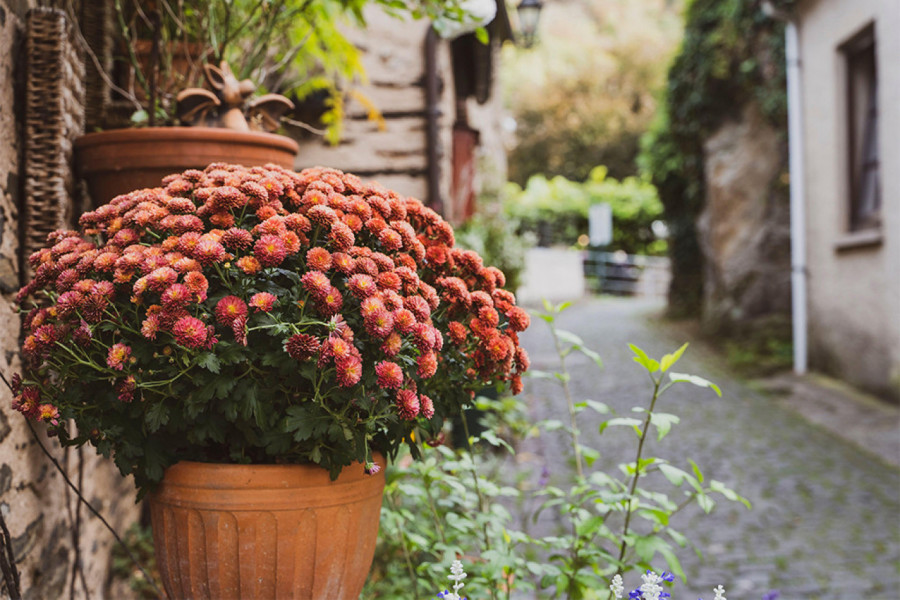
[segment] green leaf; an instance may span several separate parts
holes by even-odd
[[[688,346],[688,343],[686,343],[673,353],[667,354],[662,357],[660,367],[662,372],[665,372],[679,360]]]
[[[688,459],[688,461],[691,465],[693,471],[699,483],[701,483],[704,481],[704,477],[699,467],[692,459]]]
[[[599,368],[603,368],[603,362],[599,354],[594,351],[584,347],[579,347],[577,350],[592,360]]]
[[[595,515],[577,524],[576,529],[576,534],[580,537],[592,538],[595,532],[603,526],[605,519],[603,516]]]
[[[167,424],[169,419],[169,410],[164,402],[151,403],[145,414],[145,421],[151,433],[159,430],[162,426]]]
[[[655,372],[659,369],[659,362],[651,358],[640,348],[633,344],[628,345],[635,354],[633,360],[644,367],[651,374]]]
[[[592,466],[595,461],[600,458],[600,452],[592,448],[585,446],[580,446],[581,453],[586,463],[589,467]]]
[[[670,483],[675,486],[680,486],[688,475],[686,472],[679,468],[668,464],[663,463],[659,465],[659,469]]]
[[[672,382],[687,382],[699,387],[708,388],[712,389],[721,398],[722,393],[719,387],[715,384],[705,379],[698,376],[683,374],[673,372],[669,375]]]
[[[213,352],[204,352],[197,357],[197,364],[203,368],[215,374],[220,374],[220,360]]]
[[[655,412],[650,414],[650,423],[658,428],[658,441],[661,441],[670,430],[672,425],[680,422],[679,416],[667,413],[659,413]]]
[[[478,27],[474,33],[477,39],[481,44],[486,45],[489,43],[489,35],[487,30],[483,27]]]
[[[707,495],[703,494],[698,494],[697,499],[698,505],[703,509],[705,513],[709,514],[713,509],[715,505],[715,501]]]
[[[566,330],[557,329],[556,334],[559,339],[570,344],[577,347],[581,347],[584,343],[582,338],[575,334]]]
[[[635,418],[620,417],[607,420],[599,425],[599,433],[603,433],[608,427],[623,426],[629,426],[633,428],[639,437],[641,436],[640,426],[643,422]]]

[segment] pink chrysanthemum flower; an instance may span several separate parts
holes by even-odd
[[[407,296],[404,300],[404,307],[411,311],[416,317],[418,321],[423,322],[427,321],[430,317],[431,311],[430,307],[426,301],[421,296]]]
[[[155,340],[157,334],[160,328],[159,318],[155,315],[150,315],[142,322],[141,333],[146,339]]]
[[[282,239],[274,235],[264,235],[254,244],[254,256],[262,266],[271,267],[280,265],[287,256],[287,250]]]
[[[115,387],[117,394],[117,398],[122,402],[128,403],[132,401],[134,396],[134,391],[136,387],[136,381],[134,375],[130,375],[117,383]]]
[[[202,273],[197,271],[188,272],[184,277],[184,284],[191,293],[194,299],[199,302],[206,299],[209,285],[208,281]]]
[[[131,348],[123,343],[116,343],[109,349],[106,363],[109,368],[121,371],[131,354]]]
[[[343,298],[338,288],[331,286],[327,292],[319,298],[316,299],[316,307],[323,316],[329,317],[338,313],[343,305]]]
[[[381,347],[382,352],[388,357],[391,358],[399,354],[402,347],[402,339],[397,332],[392,332],[385,340]]]
[[[299,362],[303,362],[314,356],[318,353],[321,344],[318,339],[313,336],[308,334],[299,333],[290,337],[285,343],[285,350],[293,359]]]
[[[253,243],[253,237],[251,233],[241,228],[232,227],[226,231],[222,238],[222,243],[228,248],[234,250],[244,250],[250,247]]]
[[[362,362],[360,358],[353,356],[335,361],[336,377],[338,384],[344,387],[350,387],[356,384],[360,381],[362,374]]]
[[[412,420],[416,418],[420,411],[419,399],[415,391],[408,389],[402,389],[397,392],[396,403],[399,415],[406,420]]]
[[[376,311],[364,318],[364,325],[367,332],[372,336],[381,339],[386,338],[393,331],[394,325],[393,315],[385,309],[381,309]]]
[[[172,329],[172,332],[177,342],[183,346],[194,349],[204,348],[208,340],[208,331],[206,325],[200,320],[191,316],[183,316],[176,321]]]
[[[340,220],[332,224],[329,236],[332,246],[337,251],[347,251],[352,247],[355,241],[355,237],[352,229]]]
[[[377,286],[374,279],[369,275],[368,275],[358,273],[351,276],[347,285],[350,290],[357,298],[364,299],[374,294],[377,290]]]
[[[317,271],[308,271],[301,279],[301,283],[307,291],[313,296],[317,298],[322,298],[332,287],[330,279],[324,273]]]
[[[437,355],[433,352],[425,352],[418,357],[417,362],[417,373],[421,378],[426,379],[431,377],[437,372]]]
[[[448,324],[448,330],[451,340],[455,345],[460,346],[465,344],[467,337],[468,331],[464,325],[457,321],[450,321]]]
[[[389,361],[383,361],[375,365],[377,381],[378,386],[385,389],[399,389],[403,383],[403,373],[401,368],[397,363]]]
[[[260,292],[252,296],[249,303],[249,306],[254,308],[256,312],[270,312],[274,306],[277,300],[277,297],[270,293],[266,292]]]
[[[354,272],[355,266],[355,260],[346,253],[338,252],[334,252],[331,256],[333,266],[340,272],[345,275],[350,275]]]
[[[419,397],[420,409],[420,413],[423,417],[427,419],[431,419],[434,415],[435,410],[432,399],[428,395],[421,394]]]
[[[403,245],[402,238],[399,233],[387,226],[378,233],[378,239],[382,246],[388,251],[393,251],[401,249]]]
[[[388,289],[396,292],[400,290],[402,285],[402,282],[399,276],[393,271],[386,271],[381,273],[377,277],[377,283],[380,289]]]
[[[160,297],[160,302],[165,309],[170,310],[176,310],[185,308],[190,302],[193,295],[189,288],[185,284],[175,283],[165,290]]]
[[[385,306],[381,298],[377,294],[366,298],[360,303],[360,310],[361,314],[364,318],[369,316],[380,310],[385,310]]]
[[[230,327],[235,319],[246,317],[248,312],[247,306],[241,298],[231,295],[224,297],[217,302],[215,309],[216,321],[223,326]]]
[[[235,337],[235,341],[243,346],[247,346],[248,342],[247,337],[247,316],[242,316],[234,319],[234,320],[231,324],[232,331]]]
[[[418,323],[415,316],[412,312],[403,308],[393,311],[394,322],[396,329],[403,334],[408,334],[416,330]]]

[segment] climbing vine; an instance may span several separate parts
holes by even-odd
[[[695,316],[700,314],[703,284],[703,258],[697,236],[696,220],[705,203],[703,144],[725,120],[738,117],[746,103],[755,102],[765,119],[778,129],[786,132],[786,102],[784,56],[784,25],[763,13],[760,0],[694,0],[686,6],[685,32],[680,50],[669,69],[665,101],[649,131],[642,139],[641,167],[649,173],[659,192],[670,233],[669,248],[672,261],[673,279],[669,294],[669,310],[673,316]],[[773,1],[779,9],[789,10],[796,0]]]

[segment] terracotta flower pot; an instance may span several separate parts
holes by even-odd
[[[298,145],[293,139],[275,134],[260,132],[242,132],[219,128],[191,127],[159,127],[138,129],[120,129],[87,134],[74,141],[76,171],[86,180],[94,206],[99,206],[117,196],[137,189],[159,186],[163,176],[193,168],[201,169],[213,162],[225,162],[247,166],[260,166],[271,162],[287,168],[293,168]]]
[[[368,476],[360,463],[345,468],[334,482],[326,470],[314,465],[233,465],[181,462],[169,468],[158,490],[150,495],[153,537],[159,567],[169,599],[198,599],[358,600],[374,556],[384,485],[384,458],[378,454],[375,459],[383,470]]]

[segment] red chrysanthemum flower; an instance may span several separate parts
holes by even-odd
[[[523,332],[530,324],[530,317],[526,311],[519,307],[513,307],[505,314],[509,320],[509,328],[516,332]]]
[[[134,395],[134,391],[136,387],[136,381],[134,375],[130,375],[117,383],[115,387],[117,394],[117,398],[122,402],[132,402]]]
[[[345,275],[349,275],[353,274],[355,267],[355,260],[346,253],[338,252],[334,252],[331,256],[333,266],[340,272]]]
[[[458,346],[461,346],[465,344],[467,336],[467,329],[462,323],[455,321],[450,321],[448,324],[448,331],[452,342]]]
[[[146,339],[155,340],[160,327],[160,323],[159,318],[155,315],[150,315],[142,322],[141,333]]]
[[[499,316],[496,310],[491,307],[486,306],[478,309],[478,317],[479,319],[485,327],[496,327],[499,323]]]
[[[427,352],[431,350],[435,347],[436,339],[436,331],[434,327],[426,323],[419,323],[416,327],[414,338],[415,345],[423,352]]]
[[[524,388],[522,381],[521,376],[516,374],[511,377],[511,391],[514,396],[522,392]]]
[[[319,298],[316,299],[316,306],[319,312],[325,317],[329,317],[338,313],[343,305],[343,298],[338,288],[331,286],[327,292]]]
[[[377,286],[374,279],[369,275],[358,273],[350,277],[348,281],[348,286],[351,292],[358,298],[363,299],[368,297],[377,292]]]
[[[232,227],[225,232],[222,238],[222,243],[228,248],[234,250],[244,250],[250,247],[253,243],[253,237],[251,233],[241,228]]]
[[[430,420],[433,416],[435,411],[432,399],[428,395],[421,394],[419,397],[420,409],[420,414],[425,418]]]
[[[235,319],[246,317],[248,313],[248,307],[242,299],[232,295],[221,298],[216,305],[215,310],[216,319],[219,324],[226,327],[230,327]]]
[[[382,388],[387,389],[399,389],[403,383],[403,372],[401,368],[397,363],[389,361],[383,361],[376,364],[375,368],[377,385]]]
[[[378,240],[385,249],[389,251],[393,251],[401,249],[403,245],[402,238],[399,233],[398,233],[389,227],[384,227],[378,234]]]
[[[384,309],[376,311],[364,318],[364,325],[367,332],[372,336],[381,339],[386,338],[393,331],[394,321],[391,313]]]
[[[109,349],[106,363],[109,368],[121,371],[131,354],[131,348],[123,343],[116,343]]]
[[[514,359],[517,371],[522,372],[526,371],[530,365],[530,360],[528,355],[525,349],[517,346],[515,350]]]
[[[381,273],[377,277],[377,283],[380,289],[389,289],[395,291],[399,291],[401,288],[402,282],[399,276],[393,271],[386,271]]]
[[[385,310],[385,306],[379,295],[373,295],[363,300],[360,305],[360,312],[364,318],[369,316],[380,310]]]
[[[201,272],[197,271],[188,272],[184,277],[184,284],[191,293],[194,299],[199,302],[206,299],[209,286],[208,280],[206,278]]]
[[[379,271],[378,267],[374,260],[366,256],[361,256],[356,258],[355,267],[355,273],[364,274],[374,277],[378,275]]]
[[[282,239],[274,235],[264,235],[254,244],[254,256],[262,266],[271,267],[280,265],[287,256],[287,250]]]
[[[492,359],[497,362],[501,361],[509,355],[509,350],[508,339],[507,339],[500,335],[494,335],[488,340],[486,345]]]
[[[331,282],[327,275],[319,271],[307,271],[301,279],[301,283],[307,291],[315,298],[322,298],[332,287]]]
[[[249,306],[255,309],[256,312],[263,312],[267,313],[271,311],[277,301],[277,297],[270,293],[266,292],[261,292],[253,295],[249,302]]]
[[[392,332],[385,340],[381,346],[381,350],[387,357],[391,358],[399,354],[402,347],[402,339],[397,332]]]
[[[437,367],[437,355],[433,352],[425,352],[419,356],[417,360],[417,373],[421,378],[426,379],[431,377],[436,373]]]
[[[364,224],[362,219],[356,214],[352,213],[347,213],[349,214],[345,214],[341,217],[341,221],[350,228],[351,231],[355,234],[359,233],[362,229]]]
[[[248,342],[247,337],[247,317],[236,317],[230,326],[235,337],[235,341],[243,346],[247,346]]]
[[[160,297],[160,302],[165,309],[170,310],[175,310],[182,309],[189,304],[193,295],[187,285],[176,283],[170,286],[164,291]]]
[[[337,215],[333,209],[323,204],[316,204],[308,209],[306,216],[313,224],[329,227],[333,225],[338,219]]]
[[[407,296],[404,300],[404,307],[411,311],[416,317],[418,321],[423,322],[427,321],[430,317],[431,311],[430,307],[426,301],[421,296]]]
[[[208,331],[206,325],[200,320],[191,316],[183,316],[176,321],[172,329],[172,332],[177,342],[183,346],[193,349],[200,349],[206,346],[208,339]]]
[[[414,420],[419,413],[420,408],[419,399],[415,391],[408,389],[402,389],[397,392],[396,404],[400,417],[406,420]]]
[[[330,252],[324,248],[320,247],[313,247],[306,253],[307,268],[324,272],[329,270],[332,265],[332,256]]]
[[[295,213],[291,213],[284,218],[284,223],[287,228],[297,234],[308,233],[311,229],[311,223],[305,216]]]
[[[410,311],[401,307],[393,312],[394,322],[396,329],[403,334],[408,334],[416,330],[418,323],[414,314]]]
[[[316,355],[320,348],[321,344],[317,338],[308,334],[298,333],[290,337],[285,343],[285,350],[293,359],[299,362],[303,362]]]
[[[332,224],[329,236],[333,248],[337,251],[347,251],[352,247],[355,241],[355,237],[353,231],[347,225],[340,221],[338,221]]]
[[[350,387],[356,384],[360,381],[362,374],[362,363],[361,359],[355,356],[338,359],[335,364],[336,370],[336,377],[338,384],[344,387]]]

